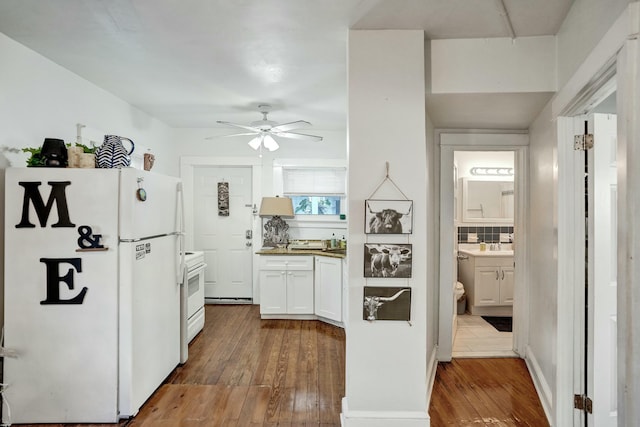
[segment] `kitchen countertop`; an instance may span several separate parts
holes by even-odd
[[[313,250],[305,249],[299,250],[283,248],[270,248],[268,249],[262,249],[256,252],[256,254],[261,255],[314,255],[323,256],[342,259],[346,258],[346,249],[322,250]]]

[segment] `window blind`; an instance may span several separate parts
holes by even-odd
[[[346,192],[346,168],[283,168],[283,194],[290,194],[313,195],[344,195]]]

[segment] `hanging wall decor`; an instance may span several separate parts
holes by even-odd
[[[394,320],[411,321],[411,287],[378,287],[364,286],[363,319],[368,321],[383,320]]]
[[[380,200],[370,199],[365,201],[365,234],[412,234],[413,214],[412,215],[413,201],[409,200]]]
[[[217,184],[218,188],[218,216],[229,216],[229,182],[220,182]]]
[[[368,243],[364,244],[364,277],[401,278],[410,278],[412,275],[412,244],[406,244]]]
[[[365,234],[412,234],[413,216],[413,203],[395,183],[389,175],[389,162],[385,163],[386,172],[385,177],[372,193],[365,201]],[[403,197],[403,200],[373,199],[374,196],[382,186],[388,183],[391,184],[396,191]]]

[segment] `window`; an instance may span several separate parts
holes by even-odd
[[[292,198],[294,213],[298,215],[338,215],[342,213],[346,199],[346,185],[345,181],[346,173],[346,168],[318,167],[297,168],[287,167],[282,169],[283,175],[283,194]]]
[[[340,208],[341,206],[341,197],[335,196],[317,196],[303,195],[299,196],[289,195],[292,199],[295,215],[339,215],[341,212]]]

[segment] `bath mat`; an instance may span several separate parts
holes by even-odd
[[[506,317],[484,316],[480,316],[497,330],[501,332],[512,332],[512,317]]]

